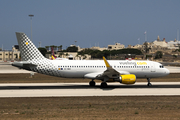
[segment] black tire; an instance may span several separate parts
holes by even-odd
[[[94,81],[90,81],[89,84],[91,86],[95,86],[95,82]]]
[[[150,83],[148,83],[147,86],[152,86],[152,84]]]
[[[102,82],[101,85],[102,88],[106,88],[107,87],[107,83],[106,82]]]

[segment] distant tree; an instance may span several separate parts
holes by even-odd
[[[146,55],[146,59],[150,57],[152,57],[152,55]]]
[[[58,47],[58,51],[62,51],[62,45],[61,45],[59,46]]]
[[[38,49],[41,53],[44,57],[45,56],[47,52],[47,49],[45,48],[39,47]]]
[[[120,54],[129,54],[142,55],[142,52],[140,50],[136,49],[127,49],[113,50],[109,51],[111,50],[107,50],[101,51],[99,50],[85,49],[83,50],[79,52],[78,51],[78,55],[82,55],[83,56],[85,54],[91,55],[92,58],[101,58],[101,60],[103,56],[107,58],[107,57],[111,55],[112,56],[116,56]]]
[[[70,54],[66,53],[65,55],[68,56]]]
[[[142,52],[140,50],[136,49],[128,48],[124,48],[126,49],[115,50],[111,51],[111,55],[124,54],[129,54],[142,55]]]
[[[74,46],[71,46],[67,48],[66,51],[69,52],[77,52],[78,51],[78,47]]]
[[[45,46],[46,50],[49,51],[50,46]]]
[[[161,51],[157,51],[155,55],[155,59],[163,58],[162,57],[163,55]]]
[[[64,52],[60,52],[59,55],[59,57],[62,57],[64,54]]]
[[[177,58],[177,55],[173,55],[174,58]]]
[[[51,45],[50,48],[51,49],[52,47],[54,51],[56,46],[55,45]]]
[[[58,46],[54,46],[53,50],[54,48],[54,51],[57,51]]]
[[[145,53],[148,53],[151,48],[148,46],[148,42],[145,42],[144,45],[144,49]]]
[[[110,54],[110,50],[103,50],[102,53],[105,58],[107,58]]]

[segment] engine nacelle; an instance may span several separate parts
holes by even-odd
[[[114,80],[117,81],[124,84],[134,84],[136,81],[136,76],[133,74],[129,74],[125,75],[120,75],[119,79],[118,80]]]

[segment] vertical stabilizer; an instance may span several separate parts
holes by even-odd
[[[21,55],[22,61],[26,61],[36,59],[40,60],[45,58],[44,57],[40,52],[35,46],[32,42],[27,36],[25,33],[16,32],[16,35],[19,46],[20,51]]]
[[[56,57],[54,53],[54,49],[55,48],[51,47],[51,54],[54,58],[53,59],[57,58]]]

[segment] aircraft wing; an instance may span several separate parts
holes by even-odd
[[[107,69],[103,72],[91,73],[87,74],[83,77],[87,78],[94,79],[99,79],[110,78],[108,79],[114,78],[118,78],[121,72],[121,74],[130,74],[128,72],[124,71],[117,71],[111,67],[109,63],[108,62],[104,56],[103,59],[105,63]]]
[[[111,78],[115,78],[119,77],[120,73],[114,69],[113,69],[111,65],[110,67],[110,65],[104,56],[103,59],[105,63],[107,70],[105,70],[101,76],[98,77],[104,77],[102,78],[106,77]]]

